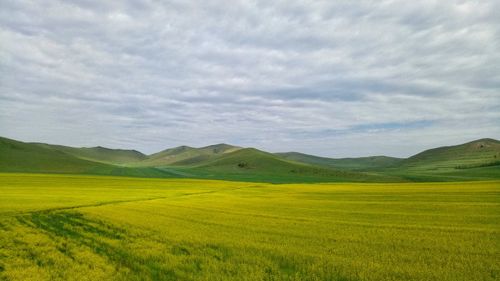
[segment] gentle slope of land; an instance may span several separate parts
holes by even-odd
[[[189,165],[196,164],[216,158],[226,153],[229,153],[241,149],[240,147],[223,144],[218,144],[200,148],[195,148],[187,146],[182,146],[165,150],[148,156],[147,159],[135,164],[142,166],[154,166],[177,165]]]
[[[58,150],[43,146],[20,142],[4,138],[0,138],[0,170],[11,172],[49,172],[72,173],[85,173],[92,170],[105,169],[108,165],[78,158]]]
[[[454,146],[441,147],[427,150],[402,161],[401,160],[400,166],[410,169],[421,170],[444,171],[448,171],[454,169],[465,169],[497,165],[500,166],[500,141],[489,139],[482,139],[463,144]]]
[[[190,171],[198,174],[204,177],[210,178],[261,181],[280,182],[288,182],[291,177],[302,182],[316,182],[349,181],[353,182],[368,181],[372,182],[389,181],[399,181],[402,179],[376,174],[371,174],[341,170],[303,163],[293,161],[281,158],[275,155],[252,148],[245,148],[224,155],[218,158],[208,161],[203,162],[198,165],[191,168]]]
[[[54,146],[29,143],[25,143],[5,138],[0,138],[0,172],[21,172],[44,173],[92,174],[101,175],[115,175],[145,177],[173,177],[175,175],[153,167],[135,168],[122,167],[114,165],[85,159],[63,151]]]
[[[411,180],[422,181],[438,181],[443,180],[450,181],[471,180],[469,179],[483,180],[500,178],[500,142],[492,139],[482,139],[459,145],[442,147],[430,149],[403,160],[395,166],[385,170],[385,173],[399,175]]]
[[[34,143],[37,145],[55,150],[61,151],[78,158],[84,159],[97,162],[101,162],[111,164],[123,164],[140,161],[147,159],[147,156],[144,154],[135,150],[111,149],[103,147],[93,147],[85,148],[87,147],[79,148],[56,145],[52,145],[40,143]]]

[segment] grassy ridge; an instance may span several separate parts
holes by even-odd
[[[0,171],[5,172],[20,172],[53,173],[85,174],[108,175],[132,176],[141,177],[176,177],[176,175],[163,170],[152,167],[148,167],[134,168],[118,166],[79,158],[50,146],[26,143],[16,141],[4,138],[0,138]]]
[[[78,148],[65,146],[44,144],[42,143],[34,143],[38,146],[60,151],[64,152],[75,157],[96,162],[101,162],[111,164],[123,164],[145,160],[147,156],[135,150],[111,149],[102,147]]]
[[[168,180],[110,177],[0,174],[0,280],[276,280],[487,280],[499,280],[500,268],[498,263],[500,234],[500,182],[405,184],[305,184],[279,185],[198,180]]]
[[[500,141],[489,139],[483,139],[455,146],[443,147],[427,150],[402,161],[399,166],[402,168],[416,171],[445,172],[459,168],[474,168],[500,161]]]
[[[4,138],[0,138],[0,171],[17,172],[48,172],[71,173],[85,173],[91,170],[108,169],[109,165],[104,164],[77,158],[61,151],[55,150],[51,148],[20,142]]]
[[[394,174],[413,181],[450,181],[477,180],[500,179],[500,165],[497,164],[500,158],[500,142],[492,139],[483,139],[455,146],[443,147],[427,150],[402,161],[396,166],[384,170],[384,174]]]
[[[296,182],[322,182],[345,181],[357,182],[364,181],[380,182],[383,181],[401,181],[401,178],[387,176],[373,173],[373,174],[364,173],[340,170],[311,165],[283,159],[275,155],[252,148],[247,148],[235,151],[209,161],[204,162],[203,164],[186,169],[186,171],[197,175],[201,177],[209,178],[239,180],[250,181],[261,181],[279,183],[291,182],[291,179]]]
[[[218,144],[199,148],[195,148],[187,146],[182,146],[165,150],[151,155],[143,161],[134,163],[134,165],[143,166],[187,165],[196,165],[219,157],[227,153],[239,150],[241,148],[225,144]]]

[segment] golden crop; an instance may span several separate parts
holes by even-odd
[[[174,180],[107,177],[18,174],[0,174],[0,280],[444,280],[498,280],[500,276],[498,258],[500,254],[500,182],[401,184],[291,184],[281,185],[202,180]]]

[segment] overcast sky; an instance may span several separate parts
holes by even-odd
[[[500,0],[466,1],[290,1],[110,1],[0,0],[0,135],[24,141],[34,141],[77,146],[105,146],[115,148],[132,148],[148,153],[179,145],[202,146],[221,142],[273,151],[296,151],[334,157],[377,155],[408,156],[431,147],[456,144],[484,137],[500,139]]]

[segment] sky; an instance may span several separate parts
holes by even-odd
[[[240,1],[236,0],[192,1],[114,1],[0,0],[0,136],[22,140],[77,146],[99,146],[136,149],[148,154],[179,145],[202,146],[218,143],[227,143],[274,152],[295,151],[331,157],[352,157],[374,155],[406,157],[428,148],[457,144],[485,137],[500,139],[500,16],[500,0],[468,1],[362,1]]]

